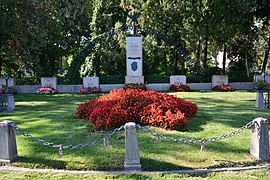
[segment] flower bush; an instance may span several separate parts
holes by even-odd
[[[121,89],[119,90],[114,90],[107,94],[100,97],[96,99],[80,105],[77,109],[77,111],[73,114],[75,118],[82,119],[88,119],[92,126],[94,130],[107,130],[111,129],[116,128],[128,122],[134,122],[141,125],[151,125],[162,128],[166,129],[177,130],[185,130],[187,124],[188,118],[194,117],[198,109],[197,105],[193,103],[184,100],[171,95],[160,93],[153,91],[146,91],[139,89]]]
[[[229,85],[218,85],[216,86],[215,86],[211,89],[214,91],[233,91],[234,89]]]
[[[147,90],[146,85],[144,84],[137,84],[129,83],[131,84],[127,84],[122,88],[125,90],[130,89],[134,89]]]
[[[4,89],[2,88],[0,88],[0,94],[5,94],[6,93]]]
[[[94,86],[95,87],[90,88],[92,87],[84,88],[80,88],[80,93],[85,94],[91,94],[100,93],[101,91],[98,87]]]
[[[187,92],[191,91],[190,87],[188,85],[178,84],[173,84],[171,85],[170,85],[169,89],[174,92],[182,91],[183,92]]]
[[[38,94],[56,94],[59,92],[57,90],[51,87],[43,87],[39,88],[35,93]]]
[[[6,87],[8,86],[2,84],[2,86],[1,84],[2,88],[0,88],[0,94],[7,94],[5,93],[13,94],[17,94],[17,92],[15,88],[15,86],[10,86]]]

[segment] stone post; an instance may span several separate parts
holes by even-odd
[[[141,169],[140,159],[139,152],[138,144],[137,140],[136,125],[134,122],[130,122],[125,124],[125,136],[126,152],[126,156],[124,168],[125,170],[129,170],[140,171]]]
[[[256,103],[255,107],[260,108],[258,109],[263,109],[264,107],[264,102],[263,91],[262,90],[258,90],[256,94]]]
[[[252,136],[251,143],[250,154],[254,156],[263,161],[267,161],[270,160],[269,155],[269,121],[266,119],[259,117],[253,120],[254,124],[252,128]]]
[[[15,109],[14,95],[10,94],[8,94],[7,97],[7,111],[14,111]]]
[[[14,123],[11,121],[2,121],[4,122],[0,122],[0,162],[9,162],[9,163],[17,160],[18,158],[16,142],[16,132],[15,128],[10,126],[10,125]]]

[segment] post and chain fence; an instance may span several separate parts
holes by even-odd
[[[149,127],[137,125],[136,126],[138,129],[148,133],[153,136],[157,137],[157,141],[159,144],[161,139],[170,141],[175,142],[187,143],[192,144],[200,144],[201,146],[201,150],[204,150],[205,146],[205,143],[211,143],[217,141],[223,140],[227,138],[229,138],[235,135],[240,133],[254,125],[255,121],[251,121],[242,127],[229,133],[219,136],[208,138],[199,139],[191,138],[192,139],[186,138],[176,138],[168,135],[160,134],[155,131],[150,129]],[[115,128],[111,133],[106,135],[91,142],[84,144],[71,145],[56,144],[52,142],[48,142],[38,138],[31,135],[27,132],[23,130],[18,126],[13,123],[9,125],[15,128],[18,132],[24,136],[29,138],[30,139],[34,142],[38,142],[42,145],[47,146],[53,148],[58,148],[59,157],[61,158],[63,154],[63,149],[71,149],[69,150],[94,146],[98,144],[103,142],[105,147],[109,146],[109,142],[108,138],[119,133],[120,131],[124,130],[124,125],[120,126],[119,128]],[[0,126],[4,126],[4,125],[0,123]]]

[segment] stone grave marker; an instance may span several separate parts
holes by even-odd
[[[220,85],[228,85],[228,76],[226,75],[213,75],[212,78],[212,87]]]
[[[57,89],[57,78],[55,77],[41,77],[41,86],[44,87],[51,87],[55,89]]]
[[[9,88],[11,86],[16,86],[16,79],[14,78],[9,78],[8,80],[8,84]],[[5,78],[0,78],[0,87],[1,89],[1,85],[6,85],[6,81]]]
[[[263,80],[263,79],[262,75],[254,75],[254,82],[258,82],[258,80]],[[270,83],[270,75],[265,75],[265,81],[269,83]]]
[[[83,80],[83,87],[85,88],[92,87],[90,88],[97,87],[99,88],[99,77],[94,76],[92,77],[84,77]]]
[[[178,75],[180,76],[174,75],[176,76],[170,76],[170,84],[179,84],[186,85],[186,76],[184,75]]]

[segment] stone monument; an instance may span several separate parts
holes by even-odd
[[[212,78],[212,87],[214,87],[220,85],[228,85],[229,84],[228,81],[228,76],[226,75],[213,75]]]
[[[83,87],[86,88],[91,87],[91,88],[95,87],[99,88],[99,77],[94,76],[92,77],[84,77],[83,80]]]
[[[142,47],[142,37],[128,37],[126,40],[126,63],[127,75],[125,78],[125,84],[133,83],[136,84],[143,84],[144,82],[143,70]]]
[[[41,77],[41,86],[44,87],[51,87],[55,89],[57,89],[57,78],[55,77]]]
[[[173,76],[170,76],[170,84],[179,84],[186,85],[186,76],[184,75],[175,76],[177,75]]]

